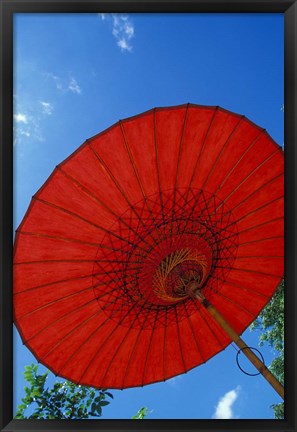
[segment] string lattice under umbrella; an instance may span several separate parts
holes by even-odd
[[[157,108],[120,122],[88,140],[55,169],[47,181],[35,195],[16,234],[14,264],[14,298],[15,322],[23,340],[38,360],[57,374],[77,383],[96,387],[121,388],[140,386],[167,379],[187,371],[203,363],[235,341],[280,394],[284,391],[268,370],[238,336],[257,316],[270,299],[283,277],[283,151],[266,132],[244,117],[218,107],[208,107],[189,104],[170,108]]]

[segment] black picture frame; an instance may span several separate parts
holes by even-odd
[[[0,4],[1,20],[1,81],[2,109],[0,121],[1,145],[0,149],[1,173],[1,236],[0,240],[1,250],[1,297],[0,301],[1,315],[1,341],[0,354],[1,358],[0,429],[7,432],[18,431],[28,432],[37,431],[83,431],[90,430],[111,431],[115,432],[140,430],[149,431],[173,431],[177,430],[192,431],[230,431],[234,430],[253,431],[295,431],[297,406],[296,401],[296,366],[297,362],[296,351],[296,317],[297,307],[295,290],[296,286],[296,209],[297,121],[297,77],[296,73],[297,59],[296,51],[297,45],[297,9],[296,0],[132,0],[112,0],[101,2],[97,0],[75,0],[71,1],[45,0],[2,0]],[[13,155],[13,13],[48,13],[84,12],[148,12],[152,13],[163,12],[170,13],[179,12],[283,13],[285,22],[285,201],[285,279],[286,283],[285,298],[285,339],[286,343],[285,354],[285,420],[147,420],[143,422],[126,420],[13,420],[13,341],[12,318],[12,267],[13,245],[13,169],[12,165]]]

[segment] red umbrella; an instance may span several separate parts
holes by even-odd
[[[15,322],[23,340],[38,360],[57,374],[77,383],[96,387],[117,388],[140,386],[167,379],[187,371],[205,362],[235,340],[240,348],[246,348],[239,336],[257,316],[269,300],[282,279],[284,267],[283,248],[283,151],[267,133],[246,118],[221,108],[188,104],[169,108],[157,108],[119,122],[88,140],[56,168],[34,197],[16,235],[14,263],[14,298]]]

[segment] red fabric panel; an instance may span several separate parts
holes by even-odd
[[[80,278],[92,275],[93,269],[93,263],[89,262],[83,262],[78,266],[77,262],[54,262],[52,261],[48,262],[42,262],[34,264],[22,264],[24,265],[16,264],[14,267],[14,292],[16,293],[28,290],[28,296],[37,294],[29,292],[42,285],[47,286],[51,289],[53,288],[49,285],[53,285],[61,281],[68,280],[71,284],[74,278]]]
[[[187,188],[190,184],[197,160],[198,157],[201,151],[213,118],[216,112],[213,108],[207,107],[202,107],[199,109],[189,106],[186,119],[186,126],[183,137],[182,144],[182,149],[178,174],[178,186],[182,188]]]
[[[173,189],[175,186],[179,152],[186,115],[186,108],[177,108],[179,109],[160,110],[156,111],[156,138],[160,171],[160,181],[162,190]]]
[[[97,250],[97,245],[91,245],[83,243],[79,243],[52,238],[43,237],[43,249],[40,248],[40,238],[36,236],[23,235],[22,244],[22,250],[18,249],[15,255],[15,263],[20,263],[29,262],[31,256],[34,256],[34,261],[46,261],[51,260],[55,261],[76,260],[80,262],[86,260],[91,260],[93,263]]]
[[[157,162],[156,158],[155,145],[154,116],[154,112],[150,112],[150,113],[139,118],[136,123],[134,119],[124,121],[122,125],[127,143],[131,152],[132,159],[134,164],[137,169],[137,173],[139,177],[141,185],[144,191],[146,196],[149,196],[158,192],[159,192],[157,166]]]
[[[104,232],[98,228],[98,226],[86,222],[77,216],[64,212],[57,208],[48,205],[39,201],[33,200],[29,211],[30,217],[25,216],[21,226],[18,231],[24,232],[25,233],[36,234],[43,238],[46,236],[55,237],[69,241],[73,240],[77,242],[82,242],[95,244],[98,234],[104,234]],[[16,244],[19,240],[17,232]]]
[[[240,117],[232,115],[228,112],[218,109],[215,114],[203,146],[202,147],[197,159],[198,163],[194,174],[193,187],[200,189],[206,187],[207,188],[208,177],[211,173],[214,167],[214,163],[219,157],[230,137],[239,123],[240,121]]]
[[[130,387],[139,386],[143,384],[143,376],[145,369],[145,361],[149,346],[152,335],[152,330],[146,330],[141,332],[141,336],[137,339],[132,351],[129,357],[128,368],[125,367],[124,374],[125,379],[120,381],[122,387]],[[164,376],[162,372],[160,379]],[[159,351],[162,353],[162,350]],[[134,378],[137,377],[137,379]]]
[[[77,181],[86,191],[90,193],[101,202],[104,203],[105,208],[109,208],[111,212],[124,212],[127,207],[127,203],[123,196],[108,174],[108,173],[96,154],[92,149],[92,141],[83,145],[79,152],[76,153],[61,164],[60,167],[63,171]],[[100,140],[100,136],[96,139]],[[103,135],[101,139],[103,142]],[[84,169],[81,169],[82,165]]]
[[[109,131],[90,140],[90,146],[100,158],[110,178],[118,189],[124,192],[124,198],[126,201],[126,208],[128,207],[127,202],[135,203],[143,199],[143,196],[136,177],[131,160],[127,151],[123,134],[119,125],[109,130]]]
[[[241,119],[237,126],[229,137],[224,147],[222,152],[219,156],[206,185],[204,186],[211,192],[215,192],[220,189],[221,184],[224,182],[230,173],[237,165],[241,159],[250,148],[252,149],[256,145],[257,139],[262,132],[253,126],[250,122],[245,119]]]

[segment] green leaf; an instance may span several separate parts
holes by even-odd
[[[102,409],[100,405],[98,404],[96,408],[97,413],[101,416],[102,414]]]

